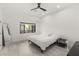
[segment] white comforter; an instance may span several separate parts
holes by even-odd
[[[29,36],[29,40],[31,41],[37,45],[43,50],[45,50],[47,47],[55,42],[56,42],[56,41],[58,37],[57,35],[46,36],[44,35],[32,35],[34,36]]]

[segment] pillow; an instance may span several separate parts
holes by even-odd
[[[48,35],[48,36],[52,36],[54,34],[51,33],[49,34]]]

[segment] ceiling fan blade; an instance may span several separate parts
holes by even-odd
[[[42,8],[40,8],[41,10],[46,11],[46,9]]]

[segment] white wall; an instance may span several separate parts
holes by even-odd
[[[42,25],[41,28],[42,26],[41,30],[44,34],[53,33],[57,33],[63,37],[68,39],[74,41],[78,40],[79,42],[79,7],[75,7],[73,8],[69,8],[61,11],[55,14],[50,15],[43,18],[42,21]]]
[[[54,33],[52,32],[58,33],[62,36],[67,37],[65,38],[72,39],[74,41],[75,40],[79,40],[79,35],[78,37],[79,33],[79,30],[78,32],[79,28],[78,29],[79,25],[79,8],[77,7],[66,9],[56,13],[57,14],[54,14],[47,16],[42,19],[41,18],[39,19],[40,18],[34,17],[33,17],[27,14],[27,13],[32,14],[28,12],[27,12],[26,8],[22,6],[19,7],[15,5],[10,6],[9,4],[8,6],[4,5],[7,7],[3,7],[2,12],[3,10],[3,18],[4,22],[8,23],[10,28],[12,37],[16,40],[18,40],[19,37],[23,38],[21,39],[26,39],[25,36],[26,38],[27,34],[21,35],[20,32],[19,26],[19,22],[23,21],[26,22],[34,22],[38,24],[38,31],[39,33],[41,28],[41,32],[45,34],[52,33],[50,32]],[[42,20],[40,24],[40,19]],[[40,29],[40,25],[41,23],[41,27]],[[8,7],[9,6],[11,7]]]

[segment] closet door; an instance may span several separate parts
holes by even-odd
[[[2,21],[3,23],[2,14],[2,8],[0,6],[0,46],[2,46]]]
[[[0,21],[0,46],[2,46],[2,23]]]

